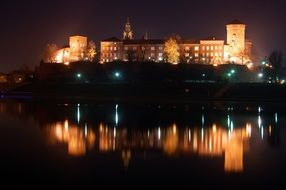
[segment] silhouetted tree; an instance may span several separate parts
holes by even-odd
[[[279,50],[274,50],[269,56],[269,61],[271,64],[273,68],[275,75],[276,83],[279,80],[281,68],[283,67],[283,53]]]

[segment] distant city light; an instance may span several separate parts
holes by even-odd
[[[259,73],[258,76],[260,78],[264,77],[263,76],[263,73]]]
[[[234,68],[233,70],[232,68],[231,73],[234,74],[235,72]]]

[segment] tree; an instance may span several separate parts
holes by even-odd
[[[279,50],[274,50],[269,56],[269,61],[273,68],[275,75],[275,77],[277,82],[279,81],[279,77],[282,66],[283,68],[282,62],[283,64],[283,53]]]
[[[42,58],[44,62],[49,63],[54,63],[55,61],[56,56],[57,52],[60,49],[56,46],[58,45],[52,44],[47,44],[44,50]]]
[[[90,41],[87,47],[87,53],[86,55],[89,61],[93,62],[97,53],[96,52],[96,46],[94,42],[92,41]]]
[[[180,56],[179,49],[179,47],[177,39],[174,37],[170,37],[165,43],[165,47],[164,51],[167,57],[167,61],[170,63],[174,64],[178,64]]]

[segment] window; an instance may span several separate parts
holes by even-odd
[[[155,47],[153,45],[151,48],[152,51],[155,51]]]
[[[205,46],[202,46],[202,50],[204,51],[205,50]]]
[[[207,53],[206,56],[209,57],[209,53]]]
[[[189,53],[185,53],[185,57],[189,57],[191,55]]]
[[[209,50],[209,46],[206,46],[206,50]]]
[[[222,46],[219,46],[219,50],[222,50]]]
[[[195,53],[195,57],[199,57],[199,54],[197,53]]]
[[[187,46],[186,48],[185,46],[185,51],[189,51],[190,49],[191,48]]]
[[[215,46],[215,50],[219,49],[217,48],[219,47]]]
[[[117,47],[114,47],[115,52],[117,49]]]
[[[128,50],[128,47],[125,47],[124,50]]]
[[[220,51],[219,56],[222,57],[222,53]]]
[[[163,50],[163,47],[161,46],[159,46],[159,50]]]
[[[199,46],[195,46],[194,49],[196,51],[200,50],[199,49]]]
[[[217,51],[215,54],[216,58],[218,55]]]
[[[107,48],[103,47],[102,50],[105,50]]]
[[[203,53],[202,56],[205,57],[206,55],[207,54]]]
[[[213,48],[215,47],[211,46],[211,50],[215,49]]]
[[[212,56],[210,57],[213,57],[213,53],[209,54]]]
[[[113,49],[113,47],[110,47],[111,52]]]
[[[152,58],[156,56],[155,55],[154,53],[151,53],[151,56]]]
[[[161,57],[163,56],[163,53],[159,53],[158,56]]]

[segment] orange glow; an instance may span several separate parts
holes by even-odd
[[[62,123],[63,122],[59,122],[55,124],[50,125],[47,129],[48,129],[49,139],[52,142],[57,142],[66,143],[68,146],[68,152],[70,155],[77,156],[81,156],[85,154],[86,152],[87,147],[93,147],[93,146],[95,142],[95,135],[93,131],[92,130],[88,130],[87,132],[87,136],[85,137],[83,129],[78,127],[74,125],[69,125],[69,124],[68,120],[67,120]]]

